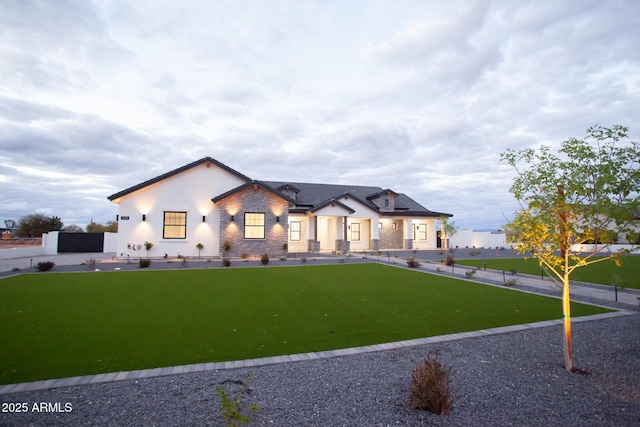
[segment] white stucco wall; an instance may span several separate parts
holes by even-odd
[[[172,258],[178,255],[191,256],[198,256],[197,244],[201,243],[205,248],[200,252],[202,257],[219,256],[219,231],[220,213],[218,208],[210,199],[245,183],[242,179],[211,163],[204,163],[120,198],[118,236],[115,256],[122,257],[148,256],[144,247],[145,240],[154,244],[149,253],[149,257],[160,257],[166,254]],[[165,211],[187,212],[186,239],[163,239],[163,224]],[[142,221],[142,215],[146,215],[146,221]],[[205,223],[201,220],[205,215]]]
[[[503,233],[495,233],[488,231],[484,232],[469,230],[458,230],[456,234],[449,238],[450,246],[452,248],[475,248],[484,248],[509,247],[506,241],[506,235]]]

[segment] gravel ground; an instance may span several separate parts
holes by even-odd
[[[72,425],[76,426],[139,425],[224,425],[215,388],[219,385],[233,395],[238,389],[237,383],[251,370],[254,376],[242,402],[256,402],[260,409],[251,416],[253,425],[338,425],[361,426],[396,425],[471,426],[640,426],[640,314],[628,316],[576,323],[573,329],[574,366],[586,369],[590,375],[566,372],[563,367],[561,327],[557,326],[380,352],[243,369],[213,371],[3,395],[0,425]],[[454,405],[451,415],[439,416],[410,408],[408,400],[412,368],[427,355],[437,352],[442,363],[452,367],[451,388]],[[35,402],[59,403],[61,409],[70,408],[71,412],[41,413],[32,411]],[[28,403],[28,413],[5,413],[8,403]]]

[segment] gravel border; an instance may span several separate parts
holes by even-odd
[[[248,393],[244,397],[243,402],[256,402],[260,408],[252,417],[252,425],[363,425],[503,426],[508,425],[546,426],[636,426],[640,424],[640,314],[575,323],[573,330],[574,366],[588,370],[590,376],[567,372],[563,367],[561,325],[392,350],[311,361],[293,362],[259,367],[183,374],[170,376],[2,395],[1,403],[28,403],[28,413],[0,413],[0,425],[132,425],[224,425],[215,388],[219,385],[232,394],[238,389],[237,383],[249,372],[254,373]],[[438,353],[440,361],[453,368],[451,385],[454,407],[451,415],[439,416],[410,408],[407,404],[412,368],[429,353]],[[72,412],[41,413],[32,411],[33,404],[41,402],[56,404],[64,411],[66,403],[71,404]]]

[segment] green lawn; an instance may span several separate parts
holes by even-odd
[[[571,276],[571,280],[602,284],[607,285],[612,285],[612,278],[616,275],[626,281],[626,286],[630,288],[640,289],[640,256],[625,256],[620,267],[616,266],[614,262],[610,260],[579,268]],[[541,275],[541,269],[537,260],[533,259],[515,258],[479,259],[456,260],[457,264],[472,266],[483,268],[486,263],[486,268],[491,269],[509,271],[514,267],[518,273]]]
[[[233,360],[358,346],[530,322],[561,318],[560,300],[376,264],[198,270],[27,274],[0,280],[0,384],[109,372],[215,361]],[[572,313],[577,316],[607,312],[602,308],[572,303]]]

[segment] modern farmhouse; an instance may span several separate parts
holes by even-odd
[[[121,257],[146,255],[145,242],[153,244],[148,255],[154,257],[165,256],[236,256],[267,253],[275,257],[285,252],[352,251],[404,249],[433,249],[438,247],[436,224],[441,217],[453,215],[430,211],[406,195],[378,187],[265,181],[254,180],[210,157],[206,157],[164,174],[109,196],[109,200],[119,205],[117,255]]]

